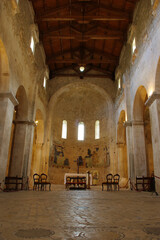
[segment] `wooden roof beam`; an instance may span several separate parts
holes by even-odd
[[[106,52],[100,50],[87,47],[85,47],[85,50],[89,52],[93,55],[97,55],[105,58],[109,58],[113,60],[118,61],[119,59],[119,57],[115,56],[110,53],[106,53]]]
[[[90,59],[74,59],[68,58],[64,58],[62,59],[51,59],[47,61],[47,63],[48,65],[56,63],[59,64],[63,63],[66,64],[102,64],[111,63],[115,63],[115,60],[111,59],[102,59],[98,58]]]
[[[107,34],[101,35],[84,35],[82,38],[82,35],[73,34],[73,32],[70,36],[69,34],[67,35],[55,35],[46,37],[41,40],[46,41],[50,40],[49,39],[53,40],[64,39],[69,39],[76,40],[80,42],[85,42],[91,40],[123,40],[124,38],[124,36],[120,35],[111,35]]]
[[[57,17],[55,16],[58,12],[59,13],[64,10],[68,10],[72,9],[72,7],[76,2],[72,2],[71,6],[67,4],[66,4],[62,6],[41,11],[37,12],[36,15],[35,19],[38,21],[41,19]],[[123,11],[119,9],[114,8],[106,6],[106,5],[101,3],[100,6],[96,5],[95,6],[90,12],[94,11],[98,9],[98,11],[102,11],[111,14],[120,18],[124,18],[124,16],[127,20],[131,18],[130,17],[129,14],[125,11]],[[92,4],[92,1],[91,2]],[[81,17],[82,19],[82,16]]]
[[[89,50],[89,48],[85,48],[85,51],[89,53],[89,57],[91,53],[93,55],[98,55],[99,58],[104,57],[106,59],[110,59],[110,62],[117,63],[118,63],[119,58],[115,56],[111,55],[113,54],[106,53],[103,51],[102,51],[95,49],[95,50],[90,48]],[[55,56],[47,59],[47,64],[51,64],[55,61],[54,60],[60,57],[62,57],[62,53],[60,52],[56,53],[53,55]],[[74,53],[79,52],[80,52],[80,48],[78,47],[79,48],[74,48],[73,51],[73,55],[75,55],[76,57],[80,57],[76,54]],[[65,56],[67,54],[71,54],[71,53],[70,49],[65,50],[63,52],[63,56]],[[86,60],[86,55],[84,57]],[[78,63],[78,60],[77,61]]]
[[[123,36],[124,34],[124,32],[119,30],[116,30],[108,29],[98,25],[98,26],[96,25],[87,30],[83,32],[79,30],[73,26],[69,26],[68,24],[66,25],[59,27],[61,28],[56,27],[55,26],[52,30],[41,33],[41,37],[52,37],[56,36],[56,32],[62,31],[68,29],[69,31],[69,28],[73,31],[78,34],[83,34],[83,35],[90,32],[94,32],[94,30],[96,35],[97,32],[97,28],[102,30],[105,31],[105,35],[106,33],[108,34],[119,35]]]
[[[46,17],[40,16],[42,17],[36,17],[35,21],[37,22],[41,22],[45,21],[46,22],[63,21],[63,22],[68,21],[76,21],[80,24],[87,24],[92,21],[128,21],[129,19],[129,17],[123,16],[112,16],[114,15],[106,16],[99,15],[91,16],[85,16],[83,20],[82,15],[78,15],[76,16],[63,16],[59,17],[55,16]]]
[[[110,75],[106,74],[108,75],[104,74],[81,74],[83,73],[79,74],[79,76],[80,77],[84,78],[82,77],[94,78],[108,78],[112,80],[114,80],[113,75]],[[65,74],[59,73],[61,74],[56,74],[54,75],[53,73],[54,77],[77,77],[78,75],[76,74],[70,74],[72,73]]]

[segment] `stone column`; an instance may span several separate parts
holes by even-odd
[[[10,166],[9,171],[9,175],[12,176],[17,176],[15,175],[26,177],[27,175],[28,169],[28,165],[30,153],[31,144],[31,134],[33,130],[33,126],[32,126],[34,123],[35,122],[15,120],[17,121],[14,121],[15,127],[15,131],[13,141],[12,153],[11,158]]]
[[[132,122],[133,138],[133,144],[134,158],[135,176],[147,176],[147,165],[146,158],[145,143],[144,126],[144,122],[142,121],[134,121]]]
[[[117,143],[118,153],[118,174],[122,177],[124,177],[125,173],[124,158],[125,160],[124,151],[124,143]]]
[[[135,178],[134,162],[133,144],[133,140],[132,127],[132,122],[127,121],[125,122],[126,132],[126,138],[127,150],[127,154],[128,170],[128,178],[132,179],[131,180],[131,182],[134,182]]]
[[[133,144],[133,140],[132,123],[131,105],[130,92],[130,88],[131,90],[130,83],[130,76],[128,71],[124,74],[123,79],[125,86],[124,90],[125,94],[126,108],[126,117],[124,125],[126,128],[126,137],[127,153],[128,171],[128,178],[130,178],[133,183],[135,179],[134,162]]]
[[[23,172],[23,176],[25,177],[29,177],[30,171],[30,166],[32,159],[32,155],[33,139],[34,134],[35,122],[33,121],[28,121],[26,141],[25,148],[24,161]]]
[[[153,92],[153,93],[149,98],[145,104],[145,105],[149,107],[151,124],[152,143],[153,151],[154,170],[154,175],[160,177],[160,93],[156,92]],[[159,194],[160,192],[160,180],[159,178],[155,178],[156,186],[156,190]]]
[[[11,92],[6,92],[8,93],[0,93],[0,183],[2,183],[2,189],[3,187],[4,181],[8,159],[8,155],[10,139],[11,131],[13,116],[14,107],[18,104],[18,102]]]

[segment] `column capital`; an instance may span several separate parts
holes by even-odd
[[[145,103],[145,106],[150,107],[152,104],[156,99],[160,99],[160,92],[158,92],[154,91],[150,97],[149,97]]]
[[[144,125],[144,121],[140,121],[134,120],[132,121],[132,125],[137,126],[135,125],[141,126],[139,125]]]
[[[36,126],[36,125],[34,121],[24,120],[14,120],[13,123],[16,124],[24,124],[29,125]]]
[[[119,142],[117,143],[116,144],[118,148],[123,148],[125,144],[126,143]]]
[[[18,105],[18,101],[17,100],[13,94],[12,92],[0,92],[0,99],[2,99],[9,98],[12,103],[14,106]]]
[[[132,121],[125,121],[123,124],[124,127],[129,127],[130,126],[131,128],[132,124]]]

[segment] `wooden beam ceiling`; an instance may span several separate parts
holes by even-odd
[[[118,65],[119,58],[123,45],[126,40],[127,32],[128,28],[132,21],[133,13],[137,0],[65,0],[61,1],[55,0],[29,0],[32,2],[35,13],[35,22],[38,24],[40,33],[40,40],[42,41],[46,55],[46,64],[48,64],[50,71],[50,77],[52,78],[56,76],[63,77],[68,76],[72,77],[79,76],[80,78],[87,77],[96,77],[100,78],[102,77],[114,79],[114,74],[115,70]],[[79,70],[79,65],[81,64],[85,65],[85,70],[82,74]]]

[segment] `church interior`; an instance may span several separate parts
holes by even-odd
[[[59,240],[92,239],[117,240],[121,239],[132,240],[160,240],[159,214],[160,194],[160,18],[160,0],[0,0],[0,210],[0,240],[42,239],[47,240],[55,239]],[[106,181],[108,175],[119,176],[117,189],[116,184],[109,185]],[[47,179],[42,184],[42,173]],[[38,184],[35,179],[35,175],[39,177]],[[10,192],[5,190],[11,186]],[[101,190],[104,183],[104,191]]]

